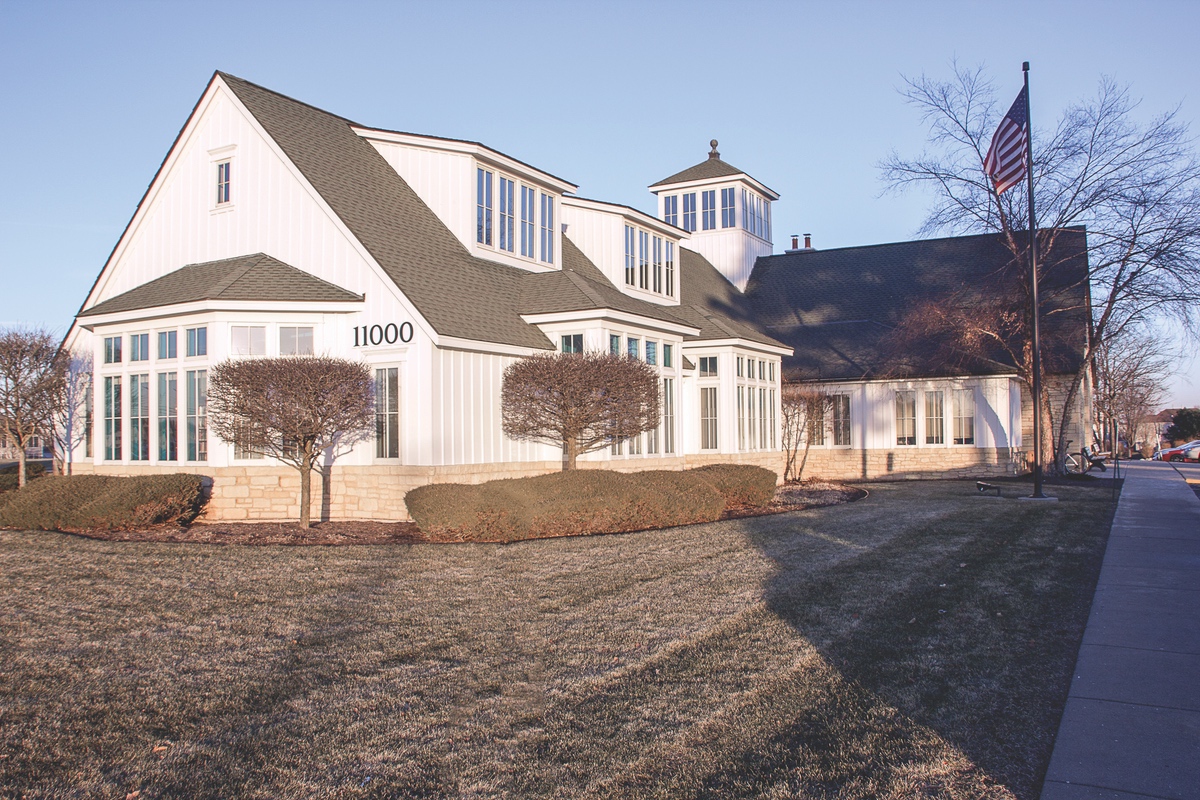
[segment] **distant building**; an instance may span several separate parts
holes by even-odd
[[[859,476],[912,476],[961,470],[993,475],[1020,467],[1025,404],[1013,370],[997,364],[967,374],[883,373],[866,353],[904,297],[885,287],[912,280],[907,292],[927,290],[917,250],[945,261],[944,270],[984,268],[973,259],[999,257],[988,237],[772,255],[771,205],[780,195],[719,158],[715,140],[708,158],[653,185],[659,216],[579,195],[571,182],[479,143],[379,129],[355,123],[224,73],[215,73],[82,305],[67,342],[95,354],[93,457],[77,453],[75,470],[118,474],[185,470],[213,476],[210,518],[270,519],[296,515],[295,471],[213,438],[206,424],[207,370],[226,358],[324,353],[369,363],[378,383],[375,439],[335,456],[321,504],[332,518],[402,519],[406,490],[431,481],[473,482],[556,470],[561,456],[551,447],[510,440],[501,431],[499,397],[503,369],[515,359],[539,352],[599,350],[640,358],[660,372],[664,410],[659,428],[581,458],[581,466],[636,470],[729,462],[760,464],[781,472],[780,405],[784,377],[819,382],[841,397],[829,422],[822,469]],[[843,352],[841,331],[853,330],[854,352]],[[845,314],[821,317],[826,303],[840,304]]]

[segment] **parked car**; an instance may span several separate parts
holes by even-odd
[[[1176,454],[1171,460],[1175,461],[1190,462],[1200,462],[1200,443],[1192,446],[1184,448],[1181,453]]]
[[[1163,461],[1184,460],[1180,457],[1185,450],[1200,446],[1200,440],[1194,440],[1175,447],[1160,450],[1154,454],[1154,459]]]

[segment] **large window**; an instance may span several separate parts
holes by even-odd
[[[717,399],[717,387],[702,387],[700,391],[701,409],[701,449],[714,450],[718,448]]]
[[[207,370],[191,370],[186,373],[186,425],[187,431],[186,444],[188,461],[207,461]]]
[[[206,327],[186,329],[186,357],[206,356],[207,352],[207,331]]]
[[[663,452],[667,454],[675,453],[675,424],[673,378],[663,378],[663,396],[662,400],[663,416]]]
[[[688,193],[683,195],[683,228],[688,231],[694,231],[697,229],[696,222],[696,193]]]
[[[384,368],[376,370],[376,458],[399,458],[399,445],[398,368]]]
[[[733,187],[721,189],[721,228],[728,228],[735,227],[736,222],[735,201],[735,191]]]
[[[705,356],[699,358],[700,377],[717,377],[717,356]]]
[[[583,353],[583,334],[561,335],[561,353]]]
[[[135,334],[130,336],[130,362],[143,361],[150,360],[149,333]]]
[[[493,240],[493,182],[494,176],[491,171],[477,168],[477,242],[490,246]]]
[[[776,405],[774,389],[764,390],[768,392],[768,415],[769,437],[769,444],[773,450],[776,446],[776,420],[775,409]]]
[[[535,230],[536,200],[536,191],[532,187],[521,186],[521,255],[531,259],[535,258],[535,245],[536,241]]]
[[[109,461],[119,461],[122,455],[121,386],[121,378],[117,376],[104,378],[104,460]]]
[[[945,440],[944,435],[944,400],[942,391],[928,391],[924,393],[925,399],[925,444],[943,444]]]
[[[664,197],[664,221],[671,225],[678,226],[678,195],[670,195]]]
[[[743,208],[742,221],[742,227],[749,232],[761,238],[769,240],[771,236],[770,227],[770,202],[753,192],[743,189],[742,194],[742,204]]]
[[[716,228],[716,190],[708,190],[701,193],[702,199],[702,230],[712,230]]]
[[[139,461],[148,461],[150,457],[150,419],[149,374],[135,374],[130,376],[129,391],[130,409],[130,460]]]
[[[554,264],[554,199],[551,195],[541,194],[540,232],[541,236],[540,260],[545,263]]]
[[[169,359],[175,359],[177,356],[177,330],[158,332],[158,359],[162,360]]]
[[[896,436],[897,446],[916,445],[916,413],[915,392],[909,391],[896,391],[895,396]]]
[[[122,360],[122,336],[116,336],[114,337],[106,337],[104,340],[104,363],[120,363]]]
[[[509,252],[515,251],[515,185],[513,181],[502,176],[499,180],[499,248]]]
[[[954,415],[953,424],[954,444],[965,445],[973,445],[975,441],[975,397],[973,389],[954,390]]]
[[[158,373],[157,380],[157,394],[158,460],[163,461],[178,461],[178,405],[177,372]]]
[[[632,226],[625,225],[625,283],[630,286],[635,285],[636,277],[635,230]]]
[[[850,396],[845,394],[836,394],[832,396],[833,442],[834,446],[851,446],[851,433]]]
[[[279,327],[279,355],[313,355],[314,351],[313,336],[313,327],[304,327],[283,326]]]
[[[266,355],[265,333],[266,329],[264,326],[231,326],[231,354],[237,356],[262,356]]]

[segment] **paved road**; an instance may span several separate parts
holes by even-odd
[[[1042,800],[1132,800],[1136,798],[1200,799],[1200,500],[1185,479],[1200,481],[1200,467],[1150,462],[1130,462],[1071,687],[1043,789]]]

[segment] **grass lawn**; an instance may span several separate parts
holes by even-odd
[[[653,532],[496,545],[411,545],[291,548],[101,542],[52,533],[0,532],[0,796],[154,798],[563,797],[1035,798],[1049,756],[1102,557],[1112,510],[1108,488],[1052,486],[1061,503],[1042,504],[975,497],[971,482],[872,484],[868,499],[846,505]]]

